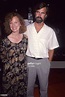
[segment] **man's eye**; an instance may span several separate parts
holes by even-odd
[[[41,14],[45,14],[43,11]]]
[[[40,12],[36,11],[37,14],[46,14],[44,12]]]
[[[37,11],[36,11],[36,13],[41,13]]]

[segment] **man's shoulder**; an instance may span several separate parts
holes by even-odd
[[[46,24],[44,24],[44,25],[46,29],[47,30],[53,32],[54,32],[54,29],[50,26]]]
[[[34,25],[34,23],[30,24],[27,26],[27,28],[35,26]]]
[[[44,24],[45,27],[49,29],[54,29],[52,27],[46,24]]]

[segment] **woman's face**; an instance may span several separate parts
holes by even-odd
[[[19,33],[19,30],[21,25],[19,20],[17,16],[14,16],[10,22],[10,29],[13,30],[11,31],[15,33],[15,32]]]

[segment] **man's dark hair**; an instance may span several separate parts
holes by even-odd
[[[47,15],[48,14],[48,10],[49,4],[48,4],[44,2],[40,3],[39,3],[35,6],[34,11],[34,13],[38,10],[44,7],[46,7],[47,11]]]

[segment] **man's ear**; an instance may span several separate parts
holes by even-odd
[[[47,15],[44,17],[47,18]]]

